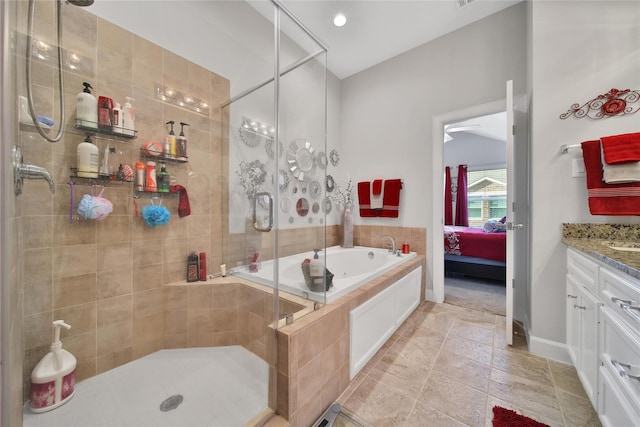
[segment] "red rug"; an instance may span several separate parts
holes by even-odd
[[[492,423],[493,427],[549,427],[548,425],[537,421],[525,416],[521,415],[514,411],[498,406],[493,406],[493,413],[494,415]]]

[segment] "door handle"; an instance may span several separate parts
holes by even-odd
[[[512,230],[525,228],[523,224],[515,224],[511,222],[507,222],[506,225],[507,230]]]

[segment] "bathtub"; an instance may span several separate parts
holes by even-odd
[[[417,255],[414,251],[397,257],[385,249],[357,246],[353,248],[343,248],[339,246],[333,246],[320,253],[321,261],[326,255],[326,265],[329,271],[334,274],[332,288],[326,292],[326,303],[331,303],[374,278],[392,269]],[[300,296],[321,302],[325,302],[324,293],[311,291],[306,285],[301,268],[302,261],[306,258],[313,259],[313,251],[282,257],[279,263],[279,289]],[[232,274],[262,284],[273,287],[274,262],[270,260],[261,263],[257,272],[250,272],[245,268],[239,268],[232,270]]]

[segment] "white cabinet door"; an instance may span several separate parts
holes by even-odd
[[[581,312],[580,331],[580,369],[578,373],[581,379],[586,392],[589,397],[595,409],[597,406],[597,382],[599,354],[598,349],[598,312],[600,303],[594,295],[584,288],[581,288],[581,294],[579,298],[579,303],[573,308]]]
[[[575,309],[574,305],[579,303],[578,289],[580,285],[571,275],[567,275],[566,282],[566,328],[567,350],[574,366],[577,370],[579,366],[578,353],[579,355],[580,337],[580,311]]]

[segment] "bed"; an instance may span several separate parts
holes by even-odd
[[[452,273],[494,280],[506,281],[506,232],[485,232],[482,228],[453,226],[444,226],[445,273]]]

